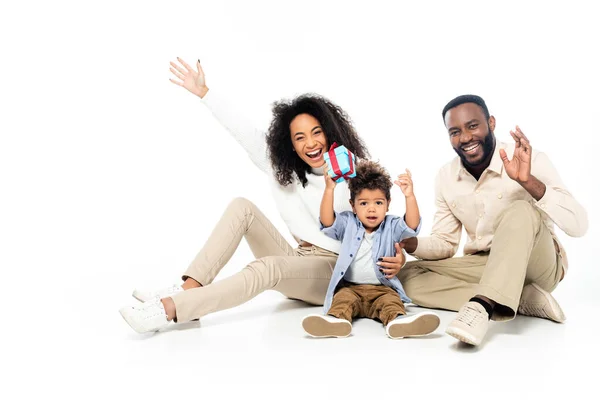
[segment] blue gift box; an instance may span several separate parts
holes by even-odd
[[[342,182],[345,179],[351,178],[356,176],[355,165],[355,155],[351,152],[343,145],[339,146],[334,143],[328,152],[324,154],[324,159],[329,167],[329,175],[338,183]],[[337,172],[331,158],[334,158],[338,168]]]

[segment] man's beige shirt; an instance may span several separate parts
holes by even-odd
[[[497,142],[491,162],[478,181],[465,169],[458,156],[439,170],[435,184],[437,210],[434,219],[431,236],[427,237],[419,237],[417,250],[412,254],[418,259],[435,260],[452,257],[456,254],[461,238],[462,226],[464,226],[467,236],[464,255],[490,250],[494,232],[494,223],[501,212],[515,200],[526,200],[541,212],[545,224],[551,231],[563,261],[565,273],[568,267],[566,252],[556,236],[554,229],[555,224],[569,236],[580,237],[587,231],[588,223],[586,211],[573,197],[566,188],[554,167],[545,153],[532,150],[532,159],[531,174],[546,185],[546,192],[538,202],[523,188],[506,174],[499,150],[504,148],[510,160],[513,156],[515,145]]]

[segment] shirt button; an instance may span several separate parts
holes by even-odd
[[[452,203],[452,207],[456,207],[456,203]]]
[[[353,254],[350,254],[350,257],[353,257]]]
[[[356,239],[360,241],[360,237],[356,237],[358,238]]]
[[[479,241],[480,240],[482,239],[482,236],[479,236],[477,237]]]
[[[498,199],[501,199],[503,197],[502,194],[498,194],[497,198],[498,196]]]
[[[342,270],[341,275],[344,275],[344,272]]]
[[[480,190],[478,189],[474,192],[477,194],[481,193],[480,192]]]
[[[546,206],[547,205],[543,204],[542,203],[541,208],[545,208]]]
[[[479,218],[482,218],[483,216],[483,215],[481,212],[479,215]]]

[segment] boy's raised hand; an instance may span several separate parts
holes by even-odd
[[[328,173],[328,172],[330,169],[327,163],[326,162],[323,168],[325,181],[326,185],[326,189],[333,189],[335,188],[337,184]]]
[[[399,186],[405,197],[410,197],[414,195],[413,188],[412,176],[410,170],[406,169],[406,173],[398,175],[394,183]]]

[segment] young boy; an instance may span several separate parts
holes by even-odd
[[[321,230],[330,237],[343,242],[332,276],[324,303],[325,315],[315,314],[305,317],[302,323],[304,330],[313,337],[347,337],[351,332],[353,318],[362,317],[380,320],[386,328],[387,335],[392,339],[426,335],[434,331],[439,325],[440,319],[434,312],[424,312],[406,317],[404,302],[411,302],[395,274],[386,273],[375,263],[383,257],[395,256],[394,244],[419,233],[421,220],[410,173],[399,175],[396,183],[401,189],[406,199],[406,211],[405,218],[387,215],[391,199],[390,190],[393,184],[389,175],[383,167],[373,161],[360,161],[356,168],[356,176],[348,181],[351,196],[350,201],[353,211],[337,213],[333,209],[335,181],[328,175],[328,166],[324,166],[326,185],[320,209]]]

